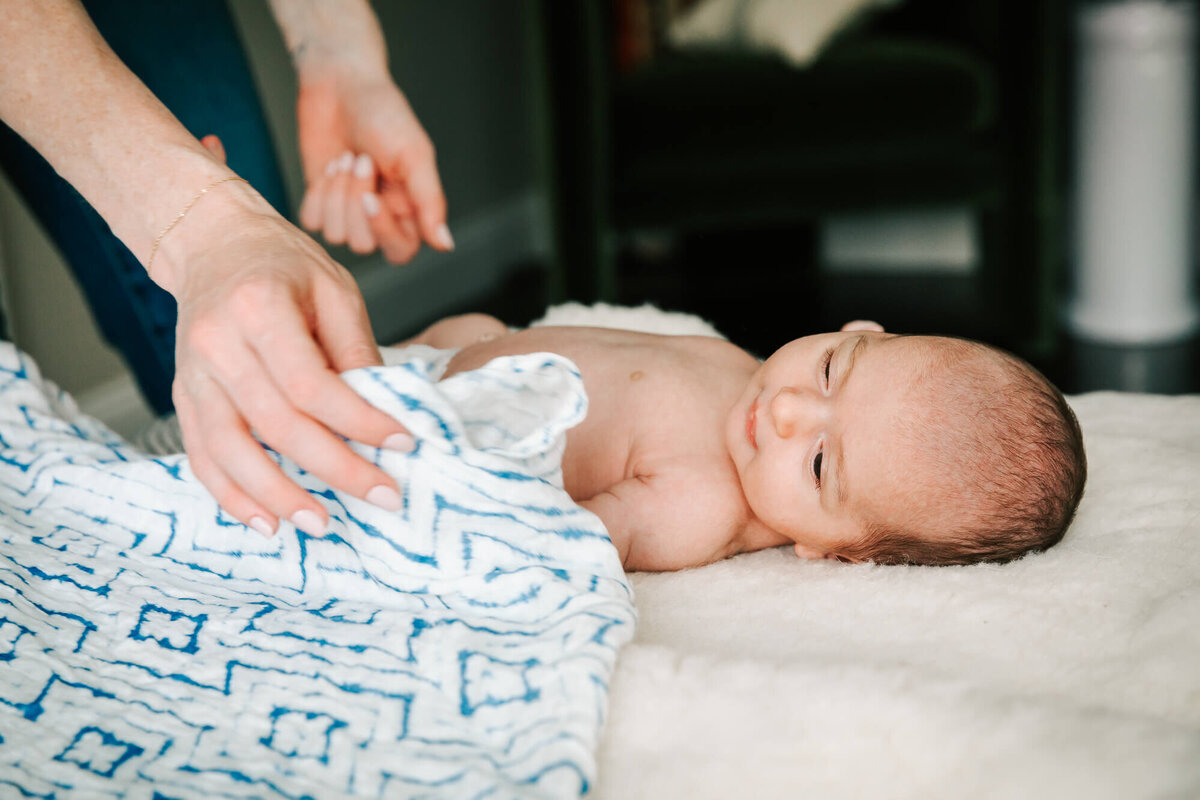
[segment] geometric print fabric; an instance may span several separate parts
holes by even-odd
[[[327,532],[313,536],[286,524],[269,540],[227,517],[192,475],[185,456],[149,457],[82,414],[12,344],[0,344],[0,795],[39,797],[559,797],[583,794],[595,779],[595,750],[617,650],[632,637],[635,615],[629,584],[600,520],[571,501],[562,487],[560,464],[566,431],[587,414],[582,381],[570,361],[547,353],[505,357],[437,384],[427,359],[345,373],[353,389],[404,423],[419,443],[411,455],[351,445],[398,480],[405,505],[390,513],[333,490],[273,453],[283,470],[325,504],[331,519]]]

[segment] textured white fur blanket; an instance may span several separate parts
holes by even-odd
[[[1009,565],[938,568],[857,566],[797,560],[787,549],[765,551],[682,573],[632,575],[640,618],[635,640],[621,652],[612,686],[610,715],[600,753],[598,798],[861,798],[1200,798],[1200,399],[1102,393],[1071,398],[1085,434],[1091,477],[1076,521],[1060,546]],[[702,324],[653,310],[556,309],[549,321],[648,328],[662,332],[704,332]]]

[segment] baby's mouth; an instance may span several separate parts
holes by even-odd
[[[757,450],[756,431],[756,427],[758,403],[756,398],[751,407],[747,417],[746,428],[746,432],[747,438],[753,449]]]

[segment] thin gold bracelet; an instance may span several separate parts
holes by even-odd
[[[236,175],[222,178],[213,182],[202,189],[190,200],[182,210],[162,231],[154,240],[146,266],[147,273],[149,273],[159,246],[166,235],[179,224],[201,198],[214,187],[227,182],[238,181],[249,183],[245,178]]]

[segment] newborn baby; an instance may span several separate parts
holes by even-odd
[[[935,565],[1006,561],[1059,542],[1082,495],[1086,466],[1079,426],[1060,392],[1030,365],[994,348],[962,339],[887,334],[876,323],[853,322],[838,332],[804,337],[788,343],[763,363],[727,341],[703,336],[666,336],[603,328],[536,327],[511,334],[501,321],[480,314],[443,319],[409,342],[456,350],[442,377],[477,368],[498,356],[548,351],[566,356],[578,366],[589,398],[587,419],[568,433],[563,468],[565,487],[573,499],[602,518],[627,570],[673,570],[706,564],[739,553],[790,543],[799,557]]]

